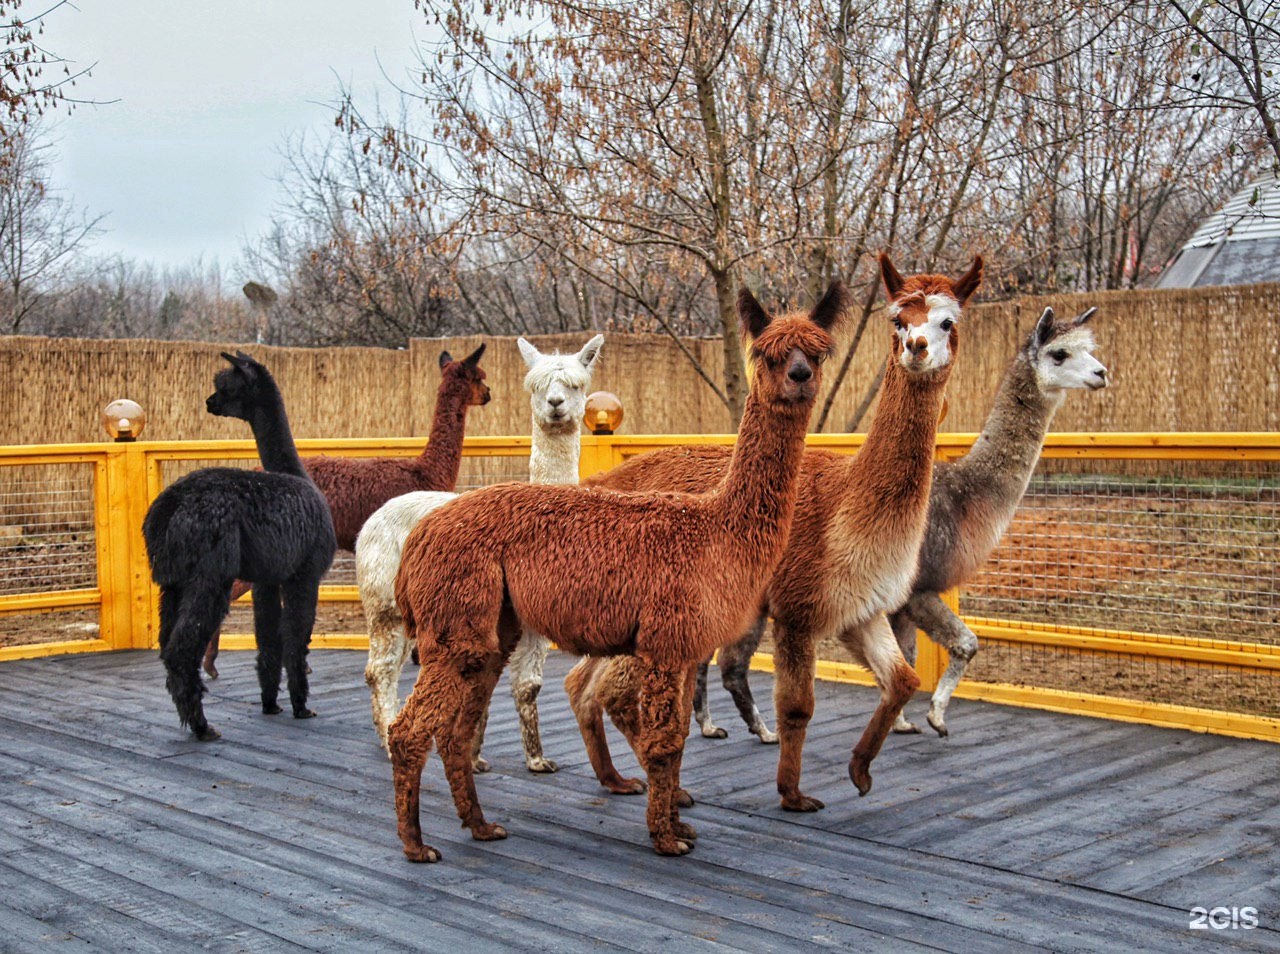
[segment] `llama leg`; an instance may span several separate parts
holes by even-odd
[[[878,614],[860,629],[851,629],[841,633],[839,638],[855,659],[871,671],[880,689],[881,700],[853,751],[849,766],[849,775],[862,797],[872,788],[870,765],[878,753],[896,718],[900,715],[902,707],[919,687],[919,678],[903,657],[890,625],[882,614]]]
[[[219,738],[220,734],[208,723],[203,710],[202,697],[205,691],[200,675],[200,659],[211,633],[216,631],[226,613],[228,589],[216,583],[197,581],[180,590],[162,590],[160,603],[161,621],[160,635],[161,645],[160,656],[166,670],[166,686],[175,704],[181,725],[188,727],[199,741],[210,741]]]
[[[896,640],[906,662],[914,669],[917,652],[917,627],[906,610],[902,609],[887,616]],[[899,711],[891,731],[902,734],[917,734],[922,730],[906,719],[904,712]]]
[[[927,592],[914,595],[906,607],[916,623],[948,652],[949,662],[933,694],[927,720],[939,736],[946,737],[949,731],[945,723],[945,714],[949,701],[969,662],[978,651],[978,638],[969,628],[940,598],[937,593]]]
[[[253,588],[253,604],[255,639],[258,648],[257,671],[260,686],[262,713],[267,714],[277,714],[282,711],[277,703],[283,656],[280,627],[281,617],[281,605],[280,586],[273,584],[255,584]]]
[[[709,709],[707,689],[707,678],[709,666],[709,660],[704,660],[698,667],[693,701],[694,711],[702,736],[708,738],[728,738],[728,731],[713,724]]]
[[[601,785],[617,795],[639,794],[647,791],[647,782],[638,778],[624,779],[617,770],[611,758],[603,720],[604,707],[598,692],[598,685],[603,673],[616,660],[583,657],[565,677],[565,688],[585,745],[591,765]]]
[[[281,639],[284,665],[293,715],[296,719],[312,718],[317,714],[307,706],[309,691],[307,656],[316,614],[320,573],[306,575],[300,579],[291,580],[283,589],[284,618],[281,622]]]
[[[526,631],[522,635],[510,659],[511,689],[520,721],[522,742],[528,771],[539,773],[549,773],[557,771],[558,767],[555,762],[544,757],[541,742],[537,700],[542,684],[543,667],[551,644],[545,637],[531,631]]]
[[[762,638],[767,617],[761,616],[747,633],[738,641],[720,649],[718,659],[723,684],[731,696],[750,732],[756,735],[763,744],[777,744],[778,736],[768,728],[756,705],[748,681],[751,660]]]
[[[402,841],[406,857],[412,862],[436,862],[442,858],[440,851],[422,842],[419,799],[422,773],[432,745],[432,703],[439,701],[420,689],[421,681],[408,698],[402,710],[388,728],[388,752],[392,763],[398,833]]]
[[[648,774],[650,787],[647,814],[647,822],[654,850],[661,855],[683,855],[693,849],[693,829],[679,821],[675,797],[679,787],[679,759],[688,730],[691,706],[683,702],[681,696],[688,682],[689,669],[685,667],[673,668],[647,660],[637,660],[642,672],[640,703],[641,727],[637,750]]]
[[[783,810],[808,812],[826,807],[821,800],[804,795],[799,786],[803,748],[808,724],[814,712],[814,683],[816,664],[812,640],[806,632],[775,620],[774,627],[775,657],[775,707],[780,745],[777,784]]]
[[[398,681],[411,647],[401,621],[392,614],[371,613],[369,617],[369,653],[365,671],[365,680],[370,690],[373,721],[384,749],[388,744],[388,729],[398,710]]]

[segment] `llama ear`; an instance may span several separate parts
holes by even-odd
[[[1091,307],[1073,319],[1072,326],[1077,327],[1082,326],[1090,321],[1097,311],[1097,307]]]
[[[895,298],[905,283],[905,280],[892,263],[887,253],[881,252],[879,256],[879,262],[882,280],[889,299]]]
[[[527,366],[531,369],[535,366],[542,357],[542,353],[531,343],[522,337],[518,337],[517,342],[520,352]]]
[[[594,365],[598,358],[604,339],[604,334],[597,334],[587,342],[577,355],[577,359],[588,371],[592,370]]]
[[[1034,346],[1038,349],[1048,342],[1053,337],[1054,313],[1052,307],[1046,307],[1040,317],[1034,330],[1033,337]]]
[[[439,358],[439,367],[442,371],[447,365],[453,361],[452,357],[447,350],[442,352]]]
[[[982,280],[984,263],[981,255],[975,255],[973,263],[968,270],[952,284],[959,302],[962,306],[979,286]]]
[[[486,350],[487,344],[483,342],[475,351],[463,360],[463,363],[470,368],[475,368]]]
[[[848,298],[847,291],[842,281],[837,279],[832,282],[822,299],[816,304],[810,315],[810,320],[824,330],[830,330],[842,317],[848,305]]]
[[[771,318],[744,284],[738,296],[737,306],[742,331],[750,338],[756,338],[766,329],[771,322]]]

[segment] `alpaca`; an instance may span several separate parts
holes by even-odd
[[[805,451],[796,514],[787,547],[766,593],[766,608],[775,620],[776,707],[781,745],[777,782],[784,810],[815,811],[824,805],[799,791],[802,746],[814,704],[815,644],[825,636],[837,636],[856,660],[871,670],[881,693],[880,703],[852,753],[848,774],[862,796],[871,789],[870,767],[898,713],[920,682],[902,654],[884,615],[906,598],[924,530],[933,466],[935,434],[945,386],[958,344],[957,324],[963,306],[981,283],[981,257],[957,281],[931,273],[904,278],[883,253],[879,263],[894,327],[878,409],[863,447],[854,458],[820,450]],[[626,736],[636,714],[624,710],[636,697],[619,674],[598,675],[592,670],[619,665],[616,660],[587,659],[571,672],[565,684],[594,769],[603,786],[620,795],[643,790],[643,781],[621,778],[610,760],[601,713],[606,711]],[[695,447],[659,451],[637,457],[587,483],[619,490],[706,490],[723,478],[727,461],[725,448]],[[720,652],[727,685],[738,690],[734,699],[749,724],[760,719],[746,684],[746,671],[764,625],[761,618],[738,643]]]
[[[205,690],[198,671],[201,654],[228,612],[233,582],[238,578],[252,582],[262,712],[275,715],[283,661],[294,718],[310,718],[305,660],[316,611],[319,581],[330,565],[337,546],[331,516],[322,494],[307,475],[295,447],[278,387],[266,368],[242,352],[221,355],[233,365],[215,376],[215,392],[205,402],[209,413],[246,420],[251,426],[264,472],[221,467],[198,470],[180,478],[158,495],[144,518],[143,532],[153,578],[160,588],[160,654],[180,720],[202,742],[220,737],[205,718],[201,697]]]
[[[731,641],[759,610],[761,594],[785,543],[794,509],[796,480],[807,424],[821,382],[820,365],[834,345],[828,330],[844,313],[844,287],[836,282],[806,319],[802,314],[772,319],[745,289],[737,304],[744,338],[751,340],[751,384],[733,460],[722,484],[709,494],[626,494],[595,488],[503,484],[473,491],[430,513],[406,540],[395,595],[408,632],[418,643],[421,667],[415,687],[389,731],[399,835],[409,861],[438,861],[441,853],[422,842],[419,814],[420,777],[431,745],[438,744],[459,816],[477,841],[505,838],[506,830],[485,820],[476,797],[470,752],[476,725],[524,626],[553,639],[559,648],[581,655],[633,655],[641,671],[639,751],[650,782],[647,826],[656,852],[676,856],[690,851],[696,832],[679,818],[675,799],[696,663],[715,647]]]
[[[467,408],[486,405],[491,397],[484,370],[478,366],[486,346],[482,343],[469,357],[455,361],[447,351],[442,352],[438,361],[442,373],[429,441],[416,458],[340,458],[321,456],[302,459],[309,476],[325,496],[333,519],[339,549],[354,550],[356,537],[368,517],[390,498],[413,491],[453,491],[459,473]],[[216,659],[219,651],[219,634],[215,633],[206,650],[203,666],[210,679],[217,679]],[[250,588],[244,581],[237,581],[231,593],[233,602]]]
[[[1014,515],[1034,471],[1051,420],[1070,389],[1098,390],[1107,386],[1106,368],[1093,357],[1094,339],[1086,324],[1097,310],[1091,308],[1070,321],[1056,321],[1052,309],[1046,308],[1006,373],[981,434],[966,457],[936,464],[925,538],[920,551],[916,575],[909,597],[889,618],[904,655],[915,663],[917,626],[948,651],[949,663],[933,694],[926,721],[942,737],[949,735],[944,716],[951,696],[979,645],[975,635],[938,595],[973,578],[991,554]],[[899,713],[894,728],[898,732],[920,731]]]
[[[371,691],[373,720],[384,748],[387,744],[387,729],[398,711],[397,682],[411,648],[395,600],[394,584],[405,540],[417,522],[429,512],[455,498],[457,494],[418,492],[394,498],[371,516],[356,539],[356,572],[371,643],[364,677]],[[577,484],[580,452],[580,429],[588,386],[603,343],[603,335],[595,335],[576,355],[543,354],[521,337],[517,342],[529,370],[524,383],[531,396],[533,424],[530,463],[531,482],[547,484]],[[546,639],[531,631],[523,636],[512,658],[512,691],[519,714],[527,768],[535,772],[555,772],[558,767],[542,755],[536,700],[542,681],[542,669],[549,645]],[[488,771],[489,765],[478,755],[484,732],[478,731],[473,761],[474,771]]]

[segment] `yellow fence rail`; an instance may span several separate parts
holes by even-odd
[[[0,584],[0,617],[73,610],[98,612],[97,637],[0,646],[0,660],[68,653],[155,647],[158,595],[150,579],[141,533],[142,516],[166,482],[166,470],[201,461],[254,460],[257,455],[252,441],[195,441],[0,447],[0,480],[15,468],[56,468],[73,464],[93,470],[92,516],[95,581],[91,586],[17,592]],[[965,619],[984,644],[1029,647],[1117,659],[1172,661],[1189,666],[1217,667],[1267,680],[1272,692],[1280,693],[1280,645],[1233,639],[1207,638],[973,616]],[[1043,687],[965,680],[956,696],[1280,741],[1280,718]],[[1280,462],[1280,435],[1272,433],[1050,434],[1043,453],[1044,460],[1083,461],[1243,462],[1256,465]],[[633,456],[659,448],[692,443],[732,443],[732,435],[584,436],[581,469],[583,476],[606,470]],[[413,456],[421,451],[422,439],[299,440],[300,453],[346,456]],[[525,438],[467,438],[464,447],[465,458],[527,458],[531,441]],[[924,688],[932,689],[946,664],[945,652],[922,638],[917,665]],[[820,666],[820,677],[869,684],[871,676],[854,665],[825,660]],[[939,459],[953,459],[966,453],[977,435],[942,434],[936,443]],[[809,445],[852,454],[862,445],[862,435],[813,435]],[[368,645],[363,633],[317,634],[313,646],[360,649]],[[321,598],[325,603],[357,601],[354,585],[322,586]],[[227,649],[252,645],[248,634],[228,634],[223,640]],[[763,653],[755,661],[760,668],[771,668],[771,659]]]

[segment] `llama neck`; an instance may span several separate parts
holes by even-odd
[[[450,489],[456,484],[461,462],[467,405],[466,394],[460,394],[442,386],[438,394],[436,407],[427,445],[418,458],[419,469],[432,475],[434,480],[446,482]]]
[[[1006,374],[982,431],[968,455],[953,465],[963,471],[984,471],[989,480],[985,483],[1003,496],[1011,497],[1015,504],[1024,491],[1038,460],[1049,425],[1064,396],[1060,390],[1047,394],[1038,386],[1031,362],[1024,351],[1015,360]]]
[[[306,471],[297,452],[282,400],[277,392],[267,405],[256,408],[250,423],[262,467],[266,471],[306,476]]]
[[[575,420],[570,427],[565,427],[558,431],[548,432],[541,427],[535,415],[533,422],[530,461],[530,481],[536,484],[577,484],[579,480],[579,466],[581,443],[578,424]]]
[[[752,540],[765,551],[784,546],[794,510],[797,480],[808,422],[809,405],[788,405],[775,410],[765,406],[753,392],[748,398],[729,468],[715,498],[724,512],[726,530],[735,538],[746,543]]]

